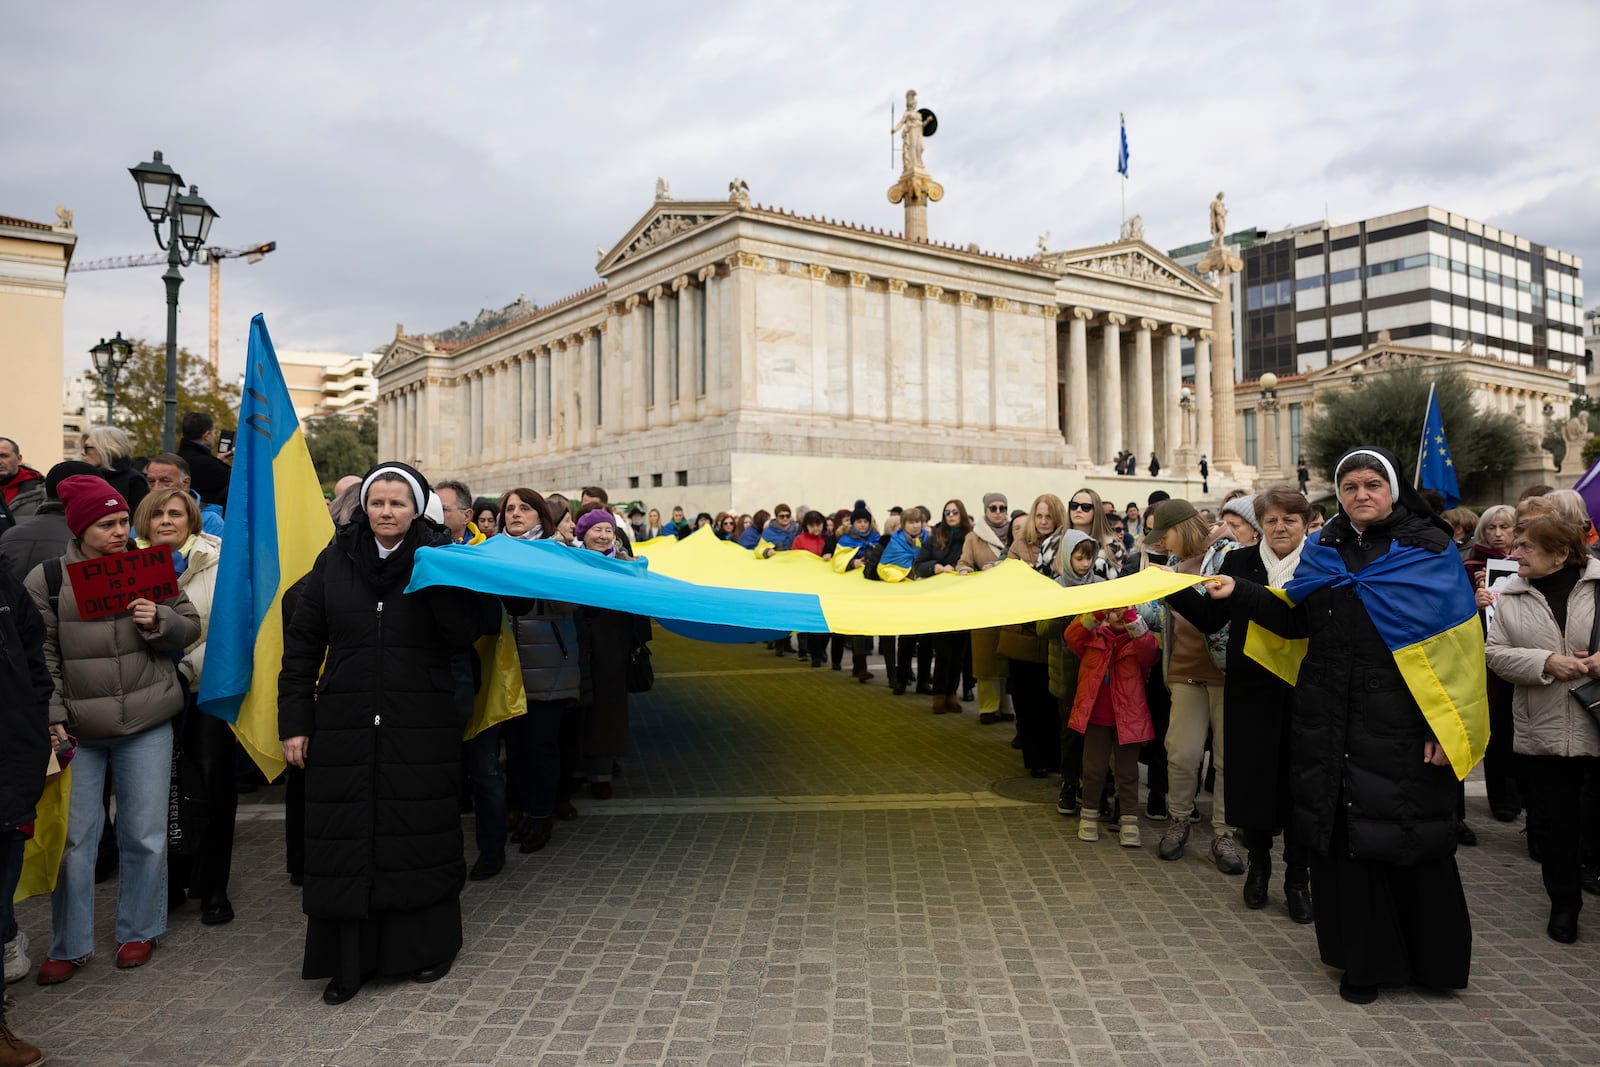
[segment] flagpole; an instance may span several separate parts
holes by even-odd
[[[1432,409],[1436,383],[1430,383],[1430,389],[1425,410],[1424,425],[1419,442],[1419,448],[1416,469],[1414,479],[1414,488],[1419,488],[1423,457],[1425,453],[1427,444],[1427,427],[1428,417]]]

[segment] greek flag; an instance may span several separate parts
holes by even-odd
[[[1129,172],[1129,163],[1130,155],[1126,130],[1125,115],[1118,114],[1121,122],[1120,139],[1117,167],[1118,171],[1122,176],[1127,177]]]

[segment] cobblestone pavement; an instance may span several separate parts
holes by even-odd
[[[656,644],[657,689],[636,703],[636,750],[611,802],[588,801],[543,853],[512,857],[501,877],[465,888],[466,947],[449,977],[431,986],[379,981],[338,1009],[320,1003],[321,983],[298,978],[303,920],[283,870],[277,790],[245,797],[232,895],[240,918],[230,926],[202,928],[193,904],[177,913],[151,965],[122,973],[111,964],[115,885],[100,887],[97,958],[64,986],[14,985],[13,1025],[62,1064],[545,1064],[1129,1065],[1182,1063],[1444,1065],[1600,1063],[1600,924],[1571,947],[1547,940],[1545,896],[1516,827],[1491,822],[1478,788],[1468,810],[1484,843],[1460,853],[1476,933],[1472,986],[1457,996],[1390,990],[1367,1009],[1338,999],[1335,975],[1318,962],[1313,932],[1286,919],[1278,876],[1268,910],[1246,911],[1240,883],[1204,863],[1203,834],[1180,863],[1157,861],[1151,824],[1142,850],[1082,843],[1053,807],[1054,785],[1024,778],[1006,725],[979,726],[973,714],[931,716],[926,698],[890,696],[881,676],[869,685],[749,646],[705,646],[661,636]],[[35,899],[19,908],[37,960],[49,942],[48,901]]]

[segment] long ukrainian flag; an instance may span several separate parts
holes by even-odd
[[[1269,590],[1290,605],[1298,605],[1319,589],[1351,585],[1392,656],[1410,691],[1459,778],[1463,779],[1484,756],[1489,736],[1489,727],[1483,630],[1479,623],[1472,585],[1454,550],[1437,551],[1394,543],[1384,555],[1352,575],[1337,549],[1308,538],[1299,567],[1284,589]],[[1293,685],[1308,646],[1304,639],[1286,640],[1254,621],[1248,630],[1245,654]]]
[[[251,323],[246,374],[217,582],[208,633],[206,661],[198,703],[203,710],[230,723],[244,748],[271,781],[285,769],[278,735],[277,682],[283,651],[282,598],[284,591],[306,574],[333,534],[333,525],[262,315],[256,314]]]

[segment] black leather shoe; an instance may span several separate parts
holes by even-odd
[[[1302,878],[1296,881],[1286,881],[1284,888],[1288,912],[1294,922],[1304,925],[1313,923],[1315,918],[1314,904],[1309,881]]]
[[[1547,927],[1547,932],[1551,939],[1560,943],[1569,944],[1574,943],[1577,939],[1577,912],[1563,909],[1553,909],[1551,913]]]
[[[205,897],[202,902],[201,921],[203,925],[222,925],[234,921],[235,913],[230,901],[223,893]]]
[[[500,873],[506,862],[506,852],[501,849],[490,852],[481,852],[469,872],[469,878],[477,882],[491,878]]]
[[[427,984],[435,982],[446,976],[451,970],[453,963],[453,958],[438,965],[417,970],[410,976],[413,981],[420,984]]]
[[[342,985],[338,980],[334,979],[328,983],[323,992],[322,999],[324,1003],[331,1006],[342,1004],[352,999],[359,990],[359,985],[353,988]]]
[[[1456,823],[1456,839],[1459,846],[1476,846],[1479,842],[1475,832],[1465,821]]]
[[[1243,887],[1243,899],[1246,907],[1252,910],[1261,910],[1268,903],[1270,875],[1271,871],[1270,858],[1259,859],[1251,855]]]
[[[519,844],[519,853],[528,854],[541,850],[548,845],[553,835],[553,819],[548,817],[542,818],[536,818],[530,817],[531,826],[527,833]]]
[[[1359,1005],[1365,1005],[1373,1003],[1378,998],[1378,987],[1374,985],[1358,985],[1349,982],[1347,978],[1342,978],[1339,987],[1339,993],[1342,999],[1348,1002]]]

